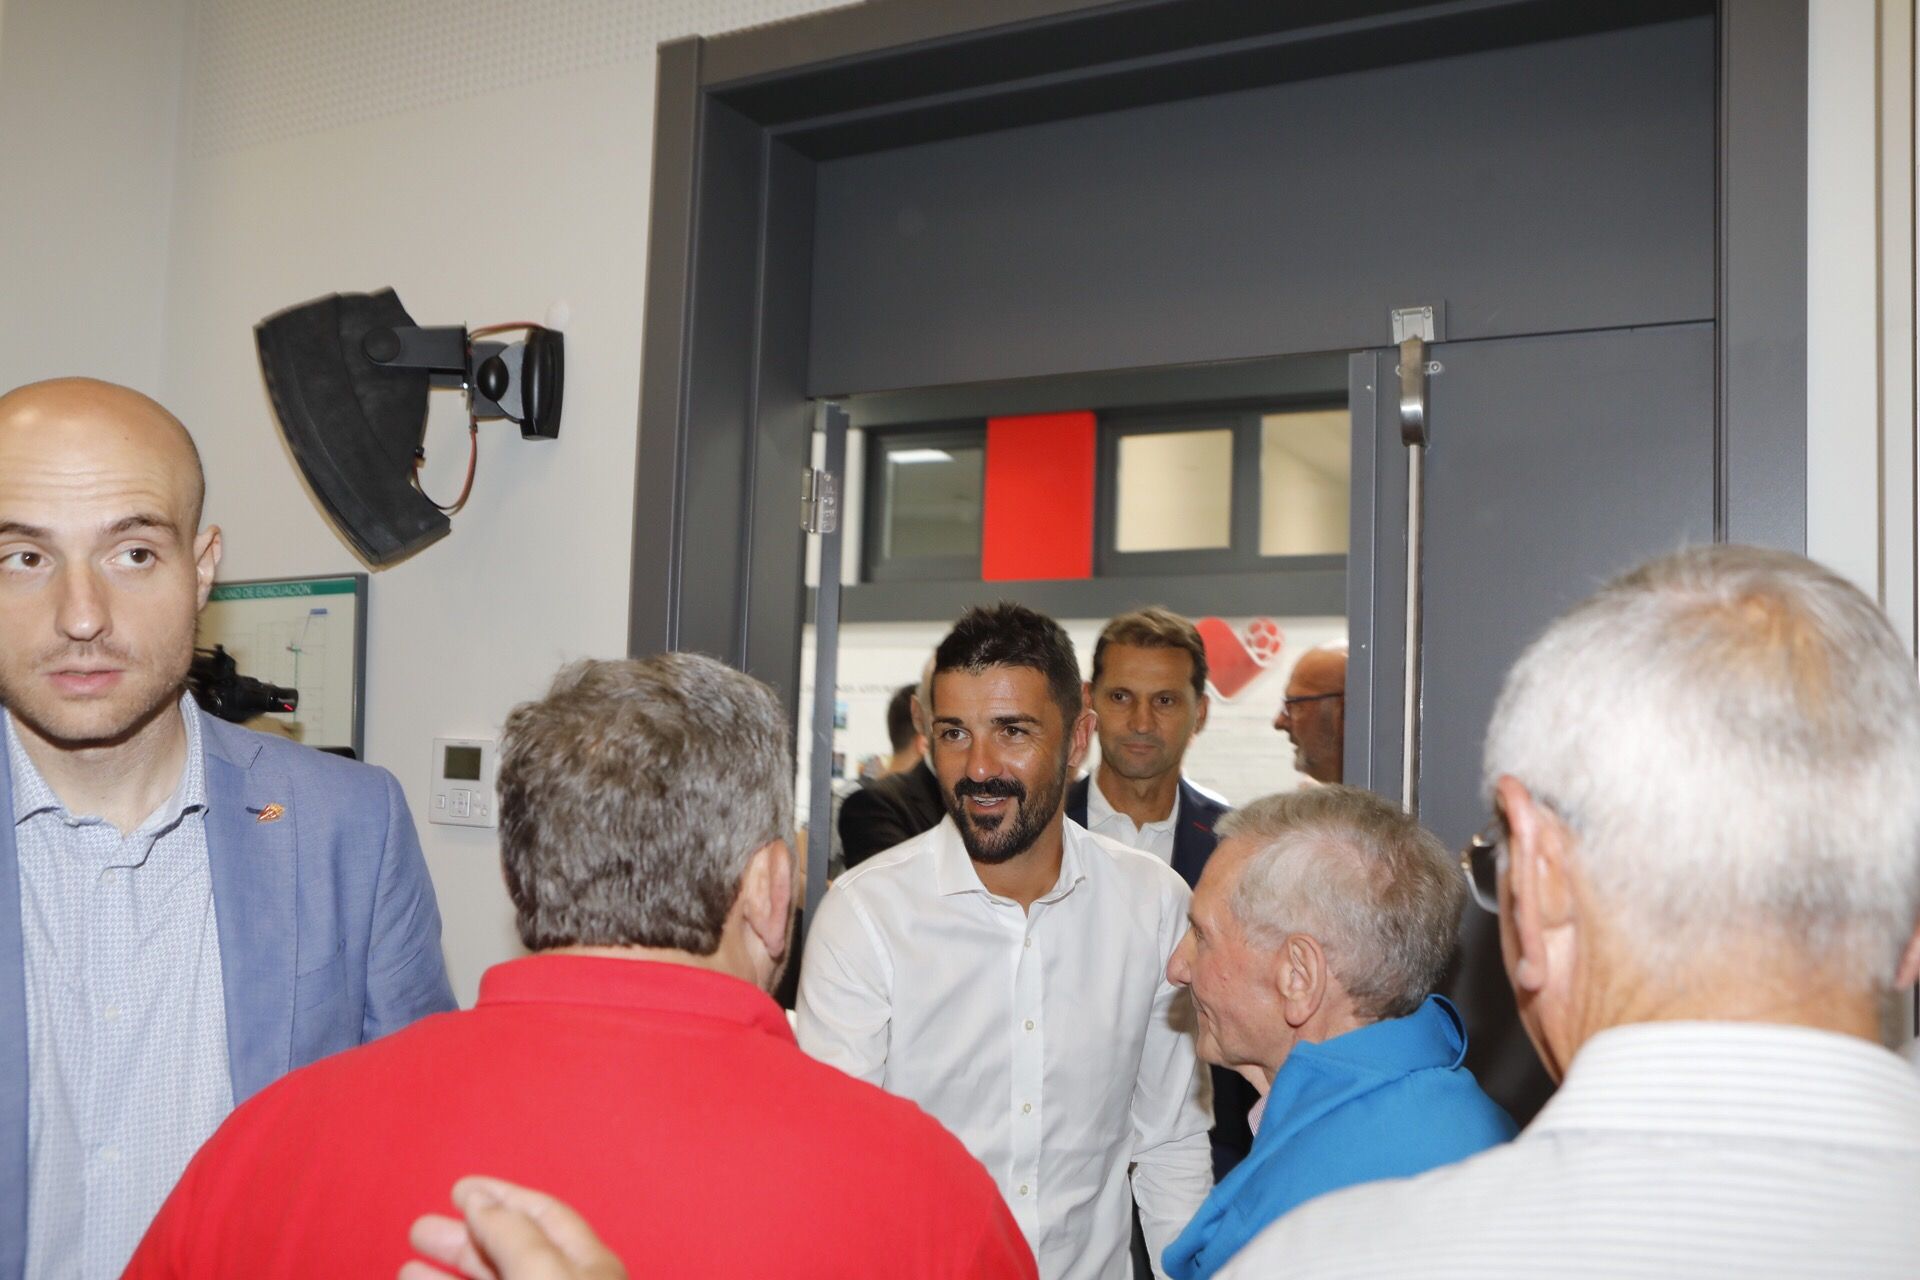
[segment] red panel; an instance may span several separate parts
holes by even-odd
[[[1090,411],[990,419],[988,423],[983,519],[982,578],[987,581],[1082,579],[1092,577],[1096,447],[1095,417]]]

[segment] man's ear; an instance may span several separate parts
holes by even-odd
[[[1206,728],[1210,709],[1210,698],[1203,693],[1198,699],[1197,714],[1194,731],[1196,735]]]
[[[1288,936],[1276,955],[1277,968],[1274,981],[1281,1000],[1283,1015],[1289,1026],[1297,1030],[1311,1020],[1324,1003],[1328,993],[1329,972],[1324,951],[1316,939],[1307,934],[1295,933]]]
[[[1083,704],[1083,708],[1074,721],[1071,732],[1071,751],[1069,763],[1072,768],[1077,770],[1084,762],[1088,753],[1097,722],[1095,714]]]
[[[777,962],[787,953],[793,916],[794,855],[785,840],[775,840],[759,848],[751,855],[742,888],[742,919],[751,934],[759,940],[770,959]]]
[[[1902,989],[1913,986],[1916,982],[1920,982],[1920,928],[1916,928],[1903,953],[1896,977],[1896,988]]]
[[[1508,775],[1497,780],[1494,791],[1505,816],[1508,836],[1500,909],[1512,928],[1515,950],[1511,979],[1517,988],[1537,992],[1547,984],[1550,967],[1546,938],[1548,932],[1574,923],[1572,886],[1569,877],[1570,834],[1559,818],[1533,798],[1523,783]]]
[[[208,526],[195,538],[194,549],[197,596],[197,608],[204,608],[207,603],[223,553],[223,544],[221,532],[218,526]]]

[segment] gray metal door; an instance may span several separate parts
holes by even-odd
[[[1552,618],[1615,573],[1651,556],[1713,537],[1715,523],[1714,330],[1703,323],[1434,345],[1428,405],[1431,439],[1425,463],[1418,802],[1422,821],[1457,848],[1487,820],[1479,776],[1484,732],[1505,671],[1517,654]],[[1396,798],[1401,786],[1407,463],[1397,414],[1397,350],[1359,353],[1352,360],[1356,501],[1349,586],[1354,648],[1350,676],[1348,776]],[[1462,927],[1462,953],[1448,987],[1468,1020],[1471,1065],[1484,1086],[1524,1123],[1551,1088],[1518,1024],[1501,965],[1495,921],[1469,904]]]

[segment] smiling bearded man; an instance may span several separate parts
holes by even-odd
[[[952,1130],[993,1175],[1049,1280],[1089,1280],[1125,1272],[1133,1200],[1155,1256],[1184,1226],[1210,1190],[1209,1114],[1191,1032],[1191,1008],[1163,971],[1185,925],[1189,889],[1164,861],[1087,832],[1062,814],[1067,777],[1087,750],[1093,727],[1071,642],[1055,622],[1018,605],[1003,604],[966,613],[937,650],[931,687],[931,755],[949,816],[939,826],[858,866],[824,897],[802,961],[797,1029],[802,1048],[835,1066],[913,1100]]]

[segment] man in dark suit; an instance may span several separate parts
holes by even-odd
[[[1205,647],[1195,627],[1185,618],[1157,606],[1118,616],[1103,629],[1093,653],[1086,703],[1096,712],[1101,761],[1093,774],[1072,784],[1065,806],[1066,817],[1096,833],[1163,858],[1191,885],[1196,884],[1216,842],[1213,825],[1231,807],[1182,777],[1181,766],[1188,743],[1205,725],[1209,708]],[[1234,1072],[1213,1067],[1215,1126],[1212,1132],[1215,1178],[1222,1179],[1251,1148],[1252,1136],[1247,1117],[1258,1096],[1252,1085]]]
[[[925,756],[924,714],[926,677],[918,687],[905,686],[889,705],[889,732],[895,752],[894,770],[853,792],[840,802],[837,826],[845,869],[850,869],[866,859],[935,827],[946,816],[938,782]]]

